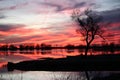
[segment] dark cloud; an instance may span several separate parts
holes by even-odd
[[[3,19],[7,17],[1,14],[0,15],[0,19]]]
[[[58,9],[55,11],[59,11],[63,10],[63,6],[59,5],[60,4],[48,3],[39,3],[41,6],[41,4],[53,7],[56,7]]]
[[[86,2],[80,2],[82,3],[78,3],[73,6],[73,8],[77,8],[82,7],[86,5]]]
[[[26,3],[18,4],[12,6],[1,8],[0,7],[0,11],[7,10],[12,10],[20,8],[27,5],[28,3],[29,2],[24,2]]]
[[[1,16],[0,14],[0,19],[2,19],[6,17],[2,15]]]
[[[21,27],[25,27],[25,25],[19,24],[0,24],[0,31],[7,31]]]
[[[111,30],[118,31],[120,30],[120,24],[119,26],[115,26],[111,28]]]
[[[0,43],[14,43],[27,41],[33,38],[37,38],[42,36],[37,35],[31,36],[22,36],[12,35],[10,36],[9,36],[5,38],[3,39],[5,40],[0,40]]]
[[[53,7],[55,7],[57,8],[56,11],[63,11],[67,9],[73,9],[85,6],[86,4],[86,2],[72,3],[75,5],[67,7],[63,6],[66,4],[62,4],[50,3],[47,2],[43,3],[42,4],[41,2],[36,4],[42,5],[40,4]]]
[[[88,4],[91,6],[95,6],[97,4],[93,3]]]
[[[101,13],[103,17],[103,21],[108,22],[120,22],[120,8],[116,9],[110,10],[109,11],[105,11],[101,12]]]

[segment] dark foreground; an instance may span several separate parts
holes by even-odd
[[[95,77],[90,80],[120,80],[120,73],[116,73],[112,74],[108,75],[110,76],[100,77],[97,76]]]
[[[117,70],[116,71],[120,70],[120,54],[112,54],[110,55],[102,55],[92,56],[94,55],[89,56],[85,57],[87,56],[77,56],[64,58],[58,59],[49,59],[37,60],[25,61],[17,63],[14,63],[8,62],[7,67],[8,67],[8,71],[13,71],[14,69],[26,71],[88,71],[99,70],[97,71],[101,70],[106,71],[115,70],[113,71]]]

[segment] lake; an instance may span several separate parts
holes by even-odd
[[[22,51],[16,50],[18,51],[0,51],[0,80],[86,80],[86,77],[84,72],[69,72],[47,71],[23,71],[15,70],[11,72],[8,72],[6,66],[7,62],[12,62],[16,63],[21,61],[30,60],[36,60],[46,58],[66,58],[68,56],[73,56],[82,55],[84,54],[84,50],[80,49],[82,50],[74,49],[69,50],[67,49],[54,49],[50,50],[37,50],[29,51],[31,50],[26,51]],[[106,76],[110,74],[111,72],[111,71],[90,71],[89,74],[91,78],[95,76]],[[115,51],[114,53],[113,52],[105,51],[96,51],[90,50],[88,54],[91,55],[108,54],[117,54],[120,53],[119,51]],[[117,72],[115,71],[114,71],[115,73]],[[112,72],[113,73],[113,70]]]

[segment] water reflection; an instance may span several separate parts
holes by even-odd
[[[13,72],[9,72],[5,74],[0,74],[0,80],[83,80],[84,79],[85,80],[85,76],[84,72],[52,72],[38,71],[34,71],[30,72],[32,71],[26,72],[17,71]]]
[[[52,72],[46,71],[48,72],[44,71],[17,71],[17,70],[13,72],[0,73],[0,80],[86,80],[86,77],[84,72],[54,72],[50,71]],[[91,79],[96,76],[102,77],[107,76],[108,76],[112,73],[120,73],[119,71],[93,71],[89,72],[91,74],[89,75]]]
[[[24,51],[26,50],[19,51],[21,50],[13,51],[0,51],[0,80],[85,80],[86,78],[84,72],[53,72],[37,71],[28,71],[24,72],[20,71],[16,71],[16,70],[12,72],[7,72],[7,69],[5,65],[8,63],[6,62],[18,62],[20,61],[31,60],[45,58],[61,58],[69,56],[84,55],[84,49],[52,49],[50,50],[30,50]],[[106,50],[107,51],[98,51],[90,49],[88,54],[91,55],[108,54],[116,54],[120,53],[120,51],[112,51],[114,50],[110,51]]]
[[[84,49],[53,49],[49,50],[25,50],[19,51],[21,50],[13,51],[0,51],[0,62],[4,62],[13,61],[14,62],[15,61],[16,62],[20,60],[20,59],[23,60],[33,59],[48,58],[64,58],[68,56],[85,55],[84,54]],[[98,51],[96,50],[90,49],[88,54],[90,55],[94,55],[107,54],[116,54],[120,53],[120,51],[116,51],[110,50],[111,51],[106,50],[102,51]]]

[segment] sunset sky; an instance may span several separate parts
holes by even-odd
[[[79,9],[82,11],[83,11],[88,8],[89,8],[98,12],[103,16],[104,22],[105,23],[111,22],[110,23],[110,24],[103,27],[107,28],[107,29],[104,35],[107,40],[107,41],[116,43],[120,42],[120,0],[0,0],[0,44],[13,43],[17,44],[26,43],[40,43],[38,44],[45,43],[54,45],[57,44],[61,45],[72,44],[84,44],[84,43],[80,34],[77,34],[76,31],[77,27],[74,22],[71,18],[71,15],[73,11],[73,9]],[[92,43],[99,43],[104,40],[100,39],[102,38],[96,37],[96,40]]]

